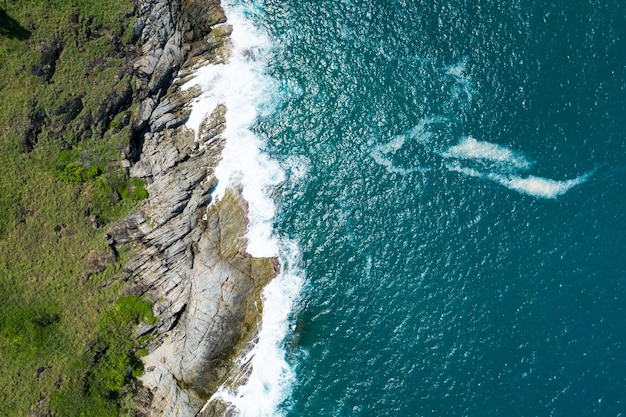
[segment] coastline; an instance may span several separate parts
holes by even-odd
[[[264,0],[55,0],[53,8],[43,2],[6,2],[0,8],[0,66],[4,69],[0,118],[0,344],[0,416],[212,416],[263,417],[361,415],[497,415],[508,409],[524,415],[618,415],[622,410],[623,377],[615,364],[626,357],[620,338],[624,266],[621,258],[624,159],[620,111],[626,89],[616,47],[620,39],[619,2],[539,5],[447,3],[443,9],[404,2],[268,2]]]
[[[421,33],[418,27],[400,19],[390,26],[376,12],[392,13],[391,6],[380,4],[370,16],[362,6],[362,15],[349,13],[348,5],[319,4],[312,14],[293,5],[276,5],[268,23],[279,37],[284,34],[290,55],[301,59],[279,60],[273,69],[279,78],[301,73],[311,67],[311,79],[320,83],[319,89],[308,83],[299,106],[289,107],[259,129],[276,132],[269,149],[286,157],[302,151],[313,159],[308,193],[285,201],[285,230],[302,237],[315,290],[311,292],[293,350],[302,349],[303,356],[293,356],[303,377],[286,405],[293,414],[384,413],[440,410],[470,414],[480,409],[498,410],[512,403],[519,409],[538,410],[546,403],[555,412],[576,408],[591,412],[596,408],[577,400],[579,392],[589,392],[609,409],[618,410],[619,372],[598,372],[593,363],[564,368],[559,361],[564,351],[610,363],[620,353],[614,349],[616,338],[598,333],[592,351],[585,342],[584,324],[607,323],[605,330],[620,326],[610,306],[595,310],[606,288],[614,290],[615,263],[589,268],[587,256],[611,255],[615,234],[599,230],[595,219],[619,219],[613,208],[615,188],[597,175],[592,182],[561,196],[579,174],[567,175],[601,159],[613,161],[611,153],[619,147],[618,132],[607,128],[607,147],[590,146],[584,137],[532,139],[534,134],[550,133],[539,129],[508,130],[510,120],[494,120],[489,134],[475,132],[467,112],[473,101],[459,92],[465,80],[462,71],[464,49]],[[555,120],[549,110],[559,103],[558,96],[529,112],[504,105],[498,98],[516,93],[514,78],[503,77],[499,87],[480,85],[487,112],[476,112],[477,116],[494,115],[500,108],[519,116],[530,115],[544,127]],[[472,59],[474,80],[489,79],[492,70],[517,73],[489,49],[489,38],[468,36],[488,52]],[[234,402],[244,395],[243,389],[229,390],[227,377],[202,410],[210,415],[236,415]],[[494,3],[495,19],[485,19],[481,14],[453,22],[480,23],[504,36],[500,38],[509,51],[533,52],[533,45],[519,44],[502,25],[502,8]],[[454,118],[452,126],[424,131],[435,135],[430,147],[409,138],[425,115],[439,115],[442,108]],[[375,28],[385,34],[373,48],[399,46],[393,59],[361,47]],[[413,18],[437,21],[437,12],[405,7]],[[423,66],[409,52],[431,53],[436,63]],[[570,143],[594,153],[589,160],[567,148]],[[371,148],[390,149],[382,162],[372,158]],[[534,308],[511,309],[507,296]],[[250,381],[253,374],[235,367],[235,376]],[[542,26],[525,40],[544,38],[546,31]],[[581,322],[580,305],[596,312]],[[246,365],[252,351],[243,350],[244,356],[233,360]],[[475,134],[476,140],[457,137],[459,131]],[[598,195],[605,197],[608,205],[596,209]],[[578,111],[571,113],[595,126],[594,121]],[[579,75],[595,75],[593,62]],[[551,359],[537,369],[536,355]],[[401,133],[407,131],[406,146],[399,150]],[[560,75],[541,74],[558,85]],[[502,332],[502,316],[513,330]],[[450,17],[463,16],[463,4]],[[337,19],[318,19],[331,11]],[[494,400],[494,387],[504,394]],[[590,297],[577,299],[581,289]],[[564,179],[561,187],[550,178]],[[363,73],[374,78],[354,79]],[[504,15],[517,22],[515,13]],[[598,272],[608,279],[596,280]]]
[[[143,358],[146,372],[135,396],[139,415],[209,416],[232,413],[230,393],[250,379],[253,358],[258,344],[264,287],[282,273],[277,242],[271,242],[267,251],[250,248],[256,242],[256,248],[268,246],[273,210],[259,221],[257,199],[247,197],[245,193],[265,193],[267,184],[252,187],[233,180],[220,164],[227,144],[235,134],[227,126],[228,105],[219,100],[203,107],[201,119],[190,116],[204,92],[193,82],[200,68],[223,66],[231,60],[233,52],[232,27],[219,3],[200,1],[182,2],[166,1],[147,3],[137,8],[140,15],[136,28],[141,28],[144,54],[134,65],[144,93],[133,125],[135,132],[135,161],[129,169],[133,177],[144,179],[150,197],[138,212],[110,228],[108,233],[113,244],[132,243],[138,251],[125,267],[134,295],[143,295],[155,303],[154,312],[161,319],[155,326],[142,325],[137,336],[152,335],[147,356]],[[283,336],[274,337],[269,342],[272,346],[282,341]],[[197,121],[191,129],[184,124],[189,118]],[[221,400],[206,408],[209,398]],[[281,313],[280,320],[285,321],[290,309]],[[296,295],[300,284],[298,280],[291,292]],[[280,174],[271,181],[281,182]]]

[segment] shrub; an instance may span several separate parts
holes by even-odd
[[[84,168],[80,164],[76,163],[69,163],[64,167],[62,171],[60,171],[58,175],[61,180],[65,182],[72,182],[79,183],[83,182],[83,174]]]
[[[74,163],[80,161],[80,153],[75,149],[70,150],[64,150],[60,151],[55,161],[56,167],[57,169],[62,170],[67,164]]]
[[[102,174],[102,173],[101,169],[97,166],[93,166],[83,171],[83,180],[85,181],[93,179],[97,177]]]
[[[148,197],[148,193],[144,186],[144,181],[138,178],[130,178],[118,191],[122,198],[127,199],[134,201],[140,201],[145,199]]]
[[[136,360],[132,370],[131,374],[133,378],[139,378],[144,375],[144,366],[142,361],[140,360]]]
[[[132,323],[137,324],[143,321],[150,325],[154,324],[159,320],[153,315],[152,308],[153,304],[136,296],[124,296],[116,301],[114,309],[114,315],[119,324],[125,324]]]
[[[128,392],[126,385],[132,378],[137,378],[143,375],[144,367],[139,357],[147,355],[147,350],[141,349],[134,355],[132,354],[138,343],[133,337],[131,324],[135,324],[145,321],[154,324],[157,320],[152,311],[152,303],[139,297],[130,295],[119,298],[110,309],[102,315],[98,328],[98,341],[82,361],[91,364],[89,370],[83,377],[68,384],[54,394],[51,401],[52,408],[58,415],[99,416],[116,416],[124,406],[123,401]]]

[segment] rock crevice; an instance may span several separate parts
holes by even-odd
[[[155,302],[154,312],[160,319],[156,325],[143,324],[137,334],[152,334],[148,356],[144,358],[146,373],[141,379],[143,386],[136,395],[136,415],[155,416],[195,416],[233,368],[234,360],[256,333],[262,288],[278,273],[279,264],[276,258],[255,258],[246,253],[247,207],[239,189],[228,189],[219,201],[212,201],[211,193],[217,182],[214,173],[226,140],[222,135],[225,129],[227,110],[222,104],[209,110],[197,136],[183,125],[189,114],[188,103],[201,92],[195,87],[182,91],[176,77],[188,77],[196,66],[202,63],[223,63],[229,58],[230,30],[217,0],[136,0],[137,22],[134,28],[135,34],[143,43],[143,53],[134,66],[140,101],[133,124],[135,147],[131,176],[145,179],[149,198],[137,213],[114,225],[107,232],[112,245],[127,243],[134,245],[137,255],[126,264],[127,277],[133,284],[131,293],[145,296]]]

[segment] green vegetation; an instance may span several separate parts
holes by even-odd
[[[0,361],[0,382],[5,387],[0,392],[0,415],[24,415],[42,396],[50,400],[47,407],[60,416],[82,415],[89,416],[119,415],[123,397],[131,377],[141,375],[141,363],[133,352],[139,347],[134,337],[132,325],[139,322],[155,323],[150,304],[135,297],[118,297],[124,290],[124,283],[112,280],[130,254],[121,249],[119,259],[100,274],[85,277],[85,260],[90,251],[106,252],[108,248],[101,229],[94,229],[87,214],[97,213],[101,221],[109,216],[113,219],[127,213],[146,190],[137,181],[125,179],[121,173],[104,172],[92,178],[91,174],[81,177],[81,181],[63,181],[59,175],[59,168],[50,166],[48,159],[52,144],[41,143],[29,154],[22,153],[17,145],[4,142],[0,144],[0,184],[4,215],[0,216],[2,231],[0,242]],[[121,197],[118,201],[109,197],[113,190],[120,190]]]
[[[62,415],[70,411],[76,415],[92,416],[118,416],[121,412],[118,400],[123,396],[126,384],[133,378],[143,375],[143,365],[134,352],[135,347],[132,326],[143,321],[153,324],[158,320],[152,313],[152,304],[133,296],[124,296],[117,300],[113,308],[104,313],[98,326],[97,339],[91,346],[87,354],[73,364],[76,369],[88,369],[84,373],[80,374],[53,395],[51,403],[53,410]]]
[[[150,303],[135,297],[120,297],[126,289],[123,280],[114,280],[130,255],[129,248],[118,248],[120,256],[102,272],[91,274],[85,263],[89,253],[111,253],[103,235],[103,227],[133,211],[137,203],[148,196],[142,181],[128,177],[119,163],[130,145],[133,85],[129,58],[133,45],[133,0],[7,0],[0,3],[0,157],[0,370],[0,416],[25,416],[31,411],[48,411],[55,416],[123,416],[132,404],[126,399],[134,378],[144,372],[138,357],[146,354],[134,336],[134,327],[139,322],[156,323]]]

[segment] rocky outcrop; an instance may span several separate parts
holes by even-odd
[[[196,0],[137,0],[138,18],[134,33],[143,40],[143,55],[134,65],[136,80],[142,98],[132,125],[135,132],[134,163],[129,167],[131,175],[145,179],[149,198],[139,211],[108,230],[109,243],[114,246],[130,242],[138,253],[125,267],[128,279],[133,282],[132,293],[146,296],[155,302],[154,312],[159,318],[157,325],[140,327],[138,335],[151,333],[153,337],[148,346],[150,353],[144,360],[146,373],[141,379],[143,386],[136,395],[136,415],[155,416],[195,416],[210,396],[233,368],[234,359],[255,335],[261,304],[261,289],[277,274],[278,262],[273,258],[255,258],[246,253],[247,206],[238,189],[229,189],[219,201],[212,201],[211,193],[217,183],[214,172],[226,139],[223,135],[228,110],[222,105],[210,110],[197,136],[183,125],[189,113],[188,103],[201,92],[193,88],[183,91],[173,77],[185,76],[196,64],[204,62],[222,62],[228,58],[230,27],[224,24],[224,15],[216,1]]]
[[[42,81],[49,82],[53,75],[56,69],[56,63],[64,47],[62,43],[59,40],[55,39],[41,44],[41,64],[37,66],[33,67],[33,74],[42,78]]]
[[[222,24],[226,19],[218,0],[136,0],[136,9],[139,15],[134,27],[135,35],[141,39],[142,56],[133,64],[137,91],[140,102],[133,125],[135,133],[130,157],[139,160],[146,135],[166,129],[180,126],[188,116],[186,105],[193,97],[194,91],[180,92],[174,78],[188,75],[196,64],[206,62],[220,63],[228,59],[230,27]]]
[[[91,250],[88,254],[85,260],[84,265],[84,278],[89,277],[90,275],[102,272],[108,267],[115,264],[116,260],[116,255],[112,250],[104,251],[100,252]]]
[[[190,62],[186,62],[190,52],[205,49],[206,45],[212,45],[214,26],[226,20],[218,0],[136,0],[136,8],[139,15],[134,28],[135,34],[141,38],[144,42],[142,46],[143,56],[135,62],[134,68],[139,81],[139,86],[146,94],[153,95],[158,94],[160,90],[167,89],[169,82],[183,65],[188,66]],[[213,50],[223,44],[223,38],[213,46]],[[204,52],[210,52],[210,48]]]
[[[255,332],[261,303],[260,292],[267,282],[276,275],[277,261],[271,258],[253,258],[245,253],[246,212],[244,204],[236,190],[229,190],[222,200],[207,207],[204,217],[192,229],[175,221],[178,230],[170,230],[170,226],[151,228],[142,241],[146,243],[146,249],[155,248],[155,242],[170,244],[159,251],[149,250],[136,259],[138,273],[143,277],[142,284],[148,286],[152,295],[160,297],[154,311],[162,318],[160,332],[166,332],[153,352],[145,358],[146,373],[142,380],[152,399],[147,415],[196,415],[207,399],[224,379],[233,365],[232,359]],[[184,229],[190,229],[180,242],[170,238],[175,234],[184,234]]]

